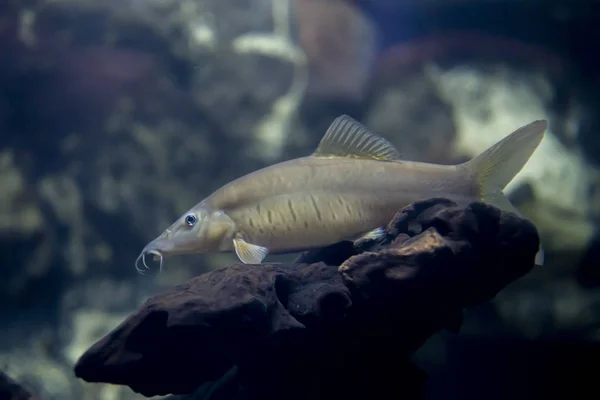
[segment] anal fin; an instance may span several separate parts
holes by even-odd
[[[378,227],[366,233],[360,235],[353,240],[353,241],[364,240],[376,240],[382,238],[386,233],[385,228],[381,227]]]

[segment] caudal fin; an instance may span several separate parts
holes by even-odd
[[[503,191],[505,187],[524,166],[540,143],[548,126],[547,120],[537,120],[518,129],[468,162],[462,164],[476,180],[480,187],[481,201],[495,206],[502,210],[512,212],[521,216],[517,209],[512,205]],[[544,259],[543,248],[541,244],[535,260],[536,265],[543,265]]]

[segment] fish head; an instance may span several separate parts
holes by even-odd
[[[231,237],[234,227],[233,222],[223,211],[211,209],[200,203],[183,214],[170,226],[144,247],[136,261],[136,268],[140,271],[138,265],[141,261],[144,267],[148,268],[143,257],[147,255],[153,255],[160,260],[162,266],[164,256],[180,254],[206,253],[220,250],[226,238]]]

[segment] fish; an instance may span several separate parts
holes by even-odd
[[[548,126],[547,120],[536,120],[517,129],[469,161],[454,166],[402,160],[400,152],[388,141],[345,113],[334,119],[312,154],[274,164],[252,172],[229,182],[189,209],[159,235],[144,247],[134,263],[139,272],[149,269],[144,256],[155,255],[162,271],[164,257],[168,255],[234,252],[243,264],[261,264],[267,255],[300,252],[358,238],[378,238],[385,234],[384,228],[399,210],[412,203],[432,198],[445,198],[465,206],[473,202],[482,202],[521,216],[502,190],[524,166],[540,143]],[[539,265],[543,264],[543,249],[541,245],[534,261]]]

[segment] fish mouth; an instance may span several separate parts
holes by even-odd
[[[164,257],[163,253],[155,249],[149,249],[151,250],[144,249],[137,258],[135,262],[135,267],[138,273],[142,274],[142,275],[146,273],[146,270],[150,270],[150,268],[146,262],[146,256],[153,255],[153,260],[159,260],[159,272],[162,272],[164,261]]]
[[[154,261],[159,261],[160,272],[162,272],[165,254],[170,253],[174,247],[174,243],[171,241],[166,239],[163,234],[150,242],[145,246],[137,258],[136,257],[135,267],[139,274],[145,274],[146,270],[150,270],[146,260],[146,256],[152,255]]]

